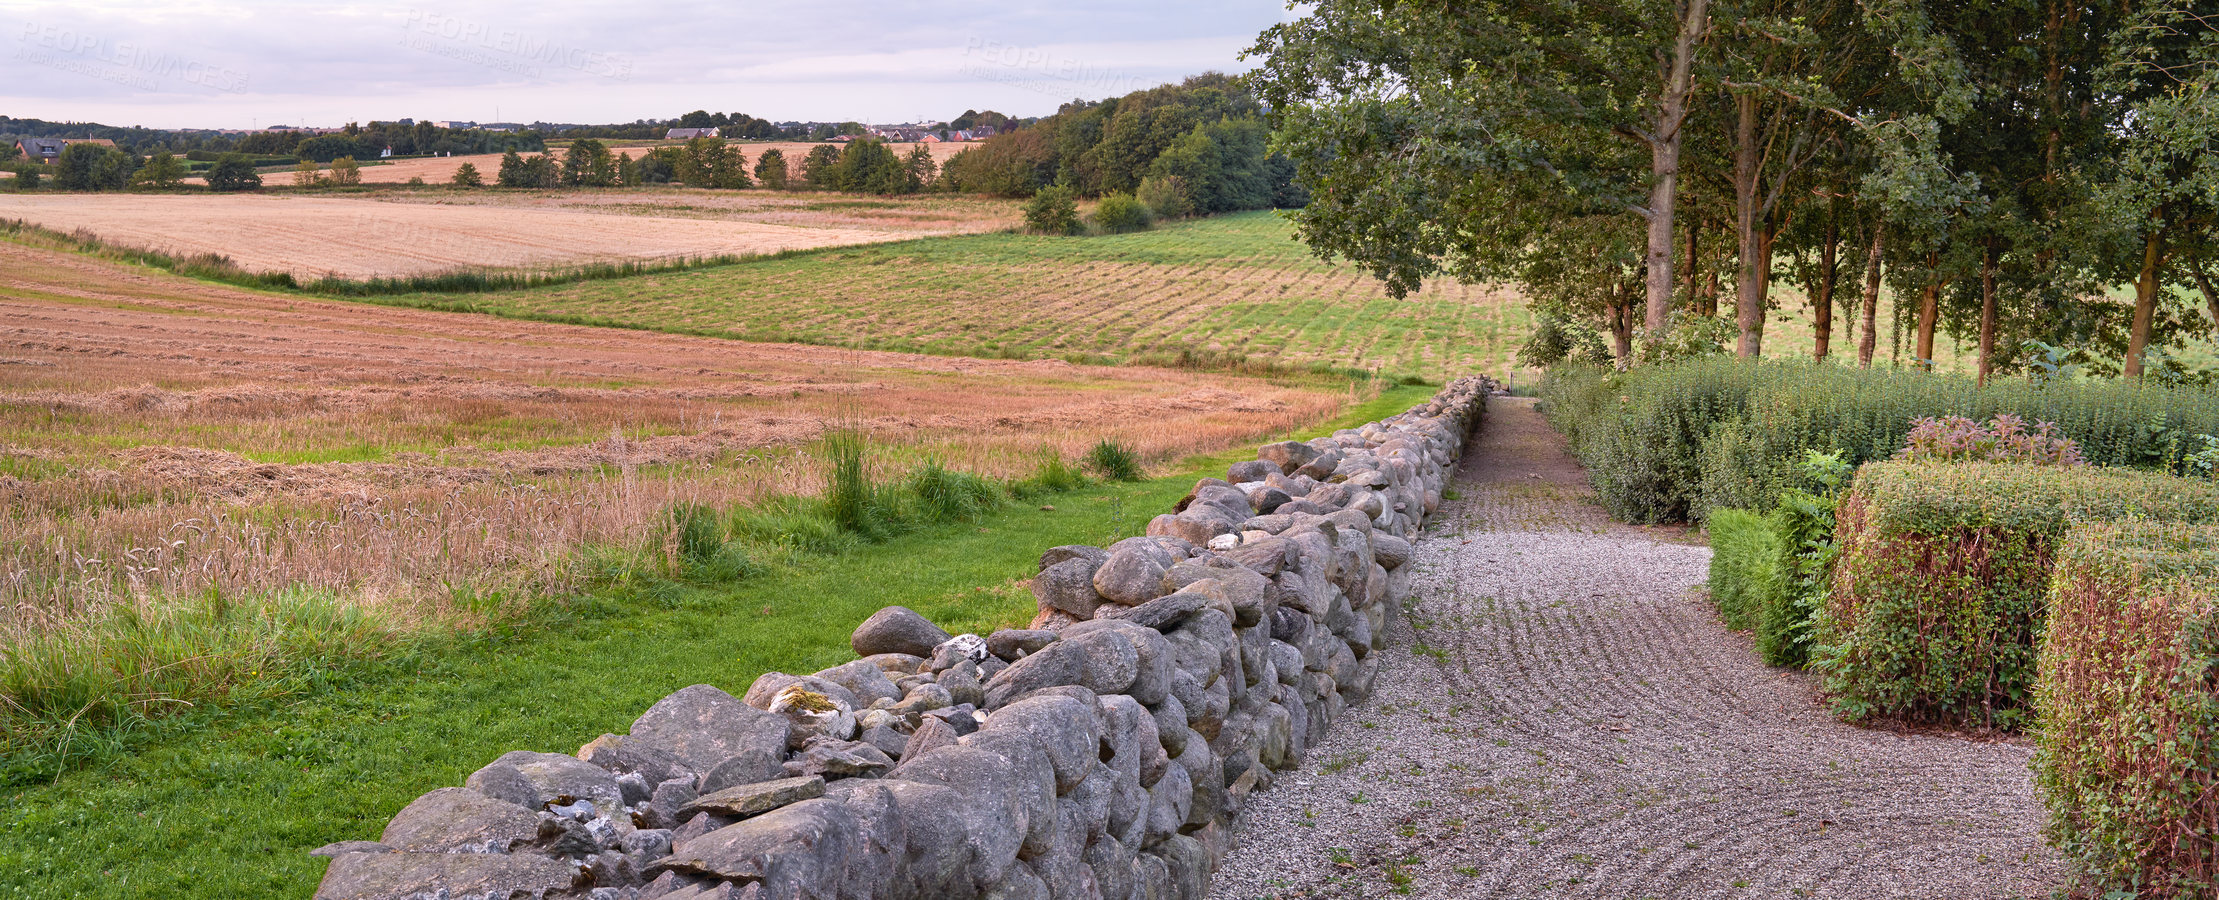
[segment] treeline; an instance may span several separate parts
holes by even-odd
[[[338,132],[322,135],[288,129],[231,135],[211,130],[162,130],[0,117],[0,139],[7,146],[0,150],[0,161],[15,153],[15,143],[26,137],[44,137],[113,140],[122,151],[145,156],[165,149],[175,155],[211,160],[227,152],[265,158],[306,158],[325,163],[342,156],[377,158],[389,147],[395,156],[498,153],[513,149],[529,153],[545,149],[544,136],[535,132],[504,132],[475,129],[448,129],[424,121],[408,125],[372,121],[367,127],[351,122]]]
[[[1905,365],[1931,366],[1938,334],[1974,343],[1979,375],[2070,361],[2132,375],[2170,362],[2156,347],[2213,329],[2219,300],[2219,17],[2185,0],[1942,2],[1938,0],[1693,0],[1621,10],[1515,0],[1417,6],[1374,0],[1326,0],[1310,16],[1267,30],[1253,51],[1263,62],[1251,80],[1313,200],[1298,220],[1306,241],[1372,269],[1399,293],[1440,275],[1518,283],[1558,329],[1599,330],[1620,360],[1721,332],[1742,357],[1761,354],[1776,282],[1795,286],[1808,299],[1816,358],[1850,349],[1864,366],[1885,346]],[[1898,298],[1893,317],[1877,315],[1883,290]]]
[[[884,194],[908,194],[934,189],[942,183],[929,147],[920,144],[899,155],[884,142],[873,139],[817,146],[798,159],[788,159],[780,148],[766,148],[751,162],[743,145],[705,136],[680,145],[654,148],[635,159],[629,151],[613,151],[598,139],[574,139],[559,158],[546,152],[528,157],[513,151],[505,153],[494,181],[500,186],[538,188],[631,186],[674,182],[704,189],[743,189],[759,185],[775,190],[808,189]],[[482,175],[466,163],[453,182],[466,187],[484,183]]]
[[[1222,74],[1210,73],[1105,101],[1067,103],[1057,113],[968,149],[948,160],[942,178],[949,190],[1021,197],[1055,184],[1087,197],[1134,193],[1150,177],[1178,179],[1196,212],[1301,206],[1308,198],[1293,181],[1294,162],[1268,150],[1268,134],[1257,100],[1240,82]]]

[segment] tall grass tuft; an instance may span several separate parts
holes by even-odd
[[[1145,473],[1138,456],[1133,450],[1119,443],[1105,439],[1094,445],[1088,452],[1081,463],[1097,476],[1108,480],[1131,482],[1143,480]]]
[[[973,521],[1000,505],[1003,493],[992,482],[978,475],[948,469],[936,460],[929,460],[909,476],[906,486],[923,520],[936,523]]]
[[[828,517],[841,528],[873,541],[886,539],[891,531],[884,498],[869,469],[869,440],[864,434],[853,429],[844,428],[833,431],[825,440],[826,454],[830,464],[828,486],[824,504]]]

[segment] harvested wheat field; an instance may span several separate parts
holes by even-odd
[[[787,226],[895,232],[916,237],[1014,230],[1022,226],[1021,202],[970,195],[927,194],[900,196],[876,196],[826,192],[695,189],[672,184],[638,188],[523,190],[417,190],[381,192],[372,196],[381,201],[481,208],[551,210],[760,223]]]
[[[113,244],[186,256],[216,253],[251,271],[285,271],[302,278],[404,276],[468,269],[529,270],[597,262],[749,254],[884,241],[909,236],[895,232],[587,212],[375,203],[359,199],[285,196],[227,196],[31,195],[0,195],[0,218],[21,219],[55,231],[85,231]]]
[[[528,592],[560,589],[579,577],[571,557],[583,546],[636,543],[678,503],[732,504],[823,490],[822,437],[836,428],[866,433],[877,465],[891,478],[930,456],[955,469],[1012,477],[1034,472],[1048,453],[1068,460],[1107,437],[1155,461],[1232,446],[1323,419],[1353,399],[1347,382],[1275,383],[1223,374],[845,351],[549,324],[252,293],[13,242],[0,245],[0,489],[0,610],[0,633],[65,623],[115,603],[220,590],[245,596],[307,587],[434,618],[459,614],[438,605],[453,584],[496,585]]]

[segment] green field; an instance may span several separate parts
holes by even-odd
[[[151,725],[138,750],[101,767],[77,769],[0,792],[0,898],[232,898],[309,896],[326,865],[305,852],[330,841],[376,838],[386,819],[424,791],[456,784],[507,749],[571,752],[603,732],[621,731],[660,696],[690,684],[708,683],[739,694],[764,670],[813,671],[853,657],[845,642],[854,625],[885,604],[907,605],[956,630],[983,630],[1029,619],[1035,602],[1023,585],[1046,546],[1106,542],[1134,533],[1191,488],[1195,478],[1253,453],[1236,451],[1182,464],[1182,473],[1135,484],[1095,484],[1028,502],[1013,502],[972,522],[934,526],[838,555],[809,557],[776,572],[729,583],[608,591],[540,608],[524,622],[489,632],[430,641],[396,658],[299,679],[292,695],[247,707],[192,712]],[[1371,421],[1422,402],[1434,389],[1398,386],[1303,435]]]
[[[939,238],[818,252],[712,268],[520,291],[467,295],[413,294],[392,302],[773,341],[985,357],[1051,357],[1103,362],[1164,361],[1186,354],[1298,367],[1317,364],[1437,378],[1506,371],[1531,322],[1515,294],[1495,288],[1442,283],[1404,300],[1390,299],[1376,281],[1347,265],[1328,265],[1315,259],[1279,215],[1263,212],[1169,223],[1145,232],[1089,237],[1054,237],[1005,233]]]

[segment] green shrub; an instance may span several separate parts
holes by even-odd
[[[1599,498],[1615,516],[1634,523],[1698,520],[1711,508],[1770,509],[1785,490],[1809,486],[1797,469],[1807,450],[1839,451],[1852,466],[1893,457],[1903,446],[1916,418],[1955,415],[1983,420],[2007,412],[2024,420],[2055,423],[2057,435],[2072,440],[2088,463],[2186,472],[2203,435],[2219,435],[2219,389],[2165,385],[2154,380],[2062,381],[1995,381],[1983,388],[1966,377],[1783,360],[1754,363],[1728,358],[1701,358],[1635,368],[1625,374],[1569,362],[1550,369],[1541,386],[1544,408],[1588,469]]]
[[[1158,219],[1173,219],[1182,218],[1192,214],[1194,210],[1192,201],[1183,178],[1175,175],[1153,175],[1142,178],[1134,197],[1141,203]]]
[[[2036,643],[2055,547],[2070,525],[2135,518],[2174,523],[2219,522],[2219,485],[2155,473],[1988,463],[1926,464],[1882,461],[1862,467],[1840,510],[1836,538],[1840,549],[1827,602],[1818,618],[1810,666],[1821,674],[1838,712],[1851,719],[1888,714],[1919,720],[2014,727],[2022,722],[2035,672]]]
[[[1062,493],[1082,487],[1087,483],[1086,475],[1052,452],[1045,454],[1041,463],[1032,476],[1010,485],[1010,492],[1021,499],[1031,499],[1050,493]]]
[[[1092,216],[1094,225],[1105,233],[1122,233],[1146,230],[1151,224],[1150,210],[1128,193],[1111,193],[1101,199]]]
[[[2219,789],[2219,685],[2214,676],[2219,657],[2219,530],[2131,522],[2074,529],[2058,549],[2035,702],[2043,724],[2033,765],[2050,814],[2049,837],[2106,891],[2141,897],[2210,897],[2219,886]]]
[[[1081,225],[1077,211],[1074,191],[1062,185],[1050,185],[1037,191],[1023,206],[1023,213],[1028,230],[1038,233],[1053,235],[1070,235],[1078,232]]]
[[[40,185],[41,172],[35,168],[23,168],[16,171],[14,182],[16,189],[24,191],[36,190]]]
[[[1135,482],[1145,479],[1144,469],[1137,454],[1125,446],[1105,439],[1093,446],[1082,460],[1083,467],[1106,480]]]
[[[1002,500],[1002,493],[990,480],[975,474],[948,470],[936,461],[930,461],[911,474],[906,486],[922,518],[932,522],[965,522],[974,520],[998,506]]]
[[[1764,598],[1755,616],[1755,648],[1767,665],[1802,668],[1808,665],[1814,618],[1824,604],[1838,552],[1835,540],[1837,500],[1831,493],[1818,494],[1793,489],[1784,494],[1769,523],[1777,539],[1772,593]]]
[[[1720,509],[1706,523],[1713,551],[1709,571],[1710,596],[1727,626],[1736,631],[1754,627],[1760,606],[1774,591],[1779,555],[1779,542],[1767,517],[1751,511]]]

